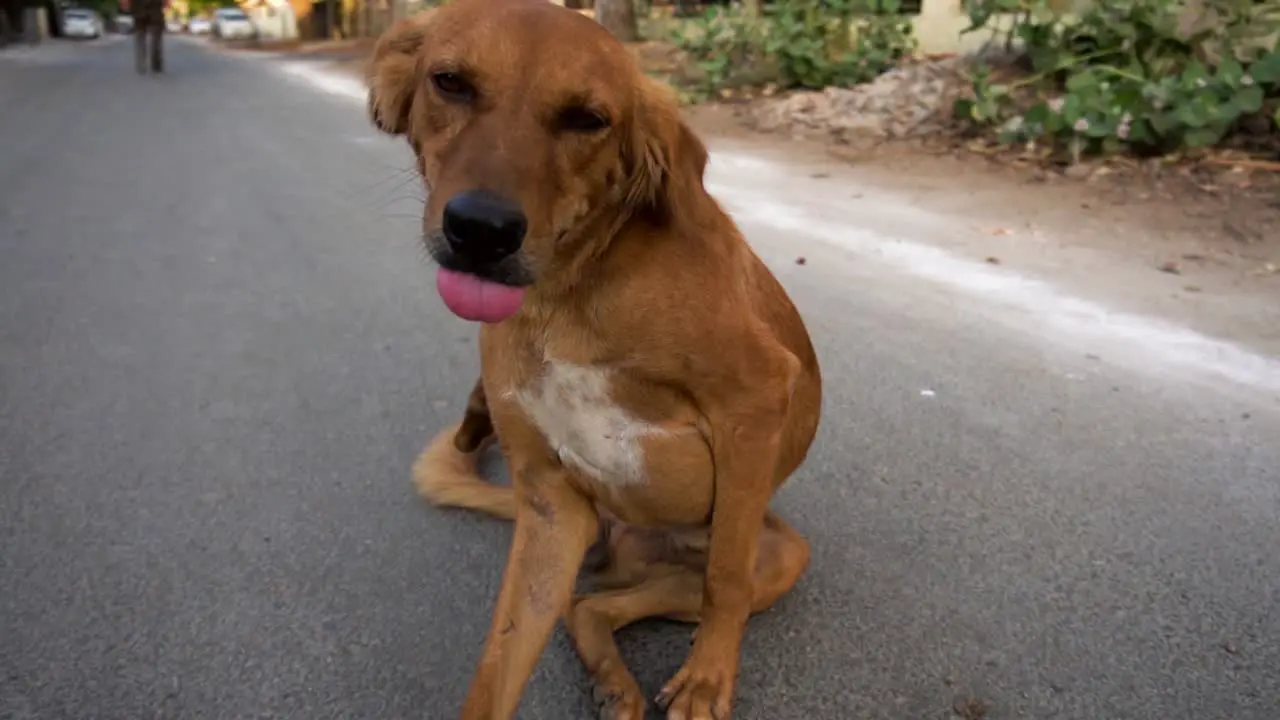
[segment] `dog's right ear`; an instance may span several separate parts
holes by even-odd
[[[654,79],[642,78],[637,113],[632,130],[632,138],[625,155],[630,177],[626,201],[633,207],[652,210],[665,221],[674,218],[688,218],[699,195],[705,195],[704,175],[709,156],[705,145],[682,118],[675,94],[671,87]]]
[[[367,102],[370,119],[381,131],[393,135],[405,134],[409,128],[409,116],[418,81],[418,55],[426,36],[428,11],[396,22],[378,40],[366,70],[367,83],[369,88]]]

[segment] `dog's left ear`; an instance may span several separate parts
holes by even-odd
[[[682,119],[674,92],[669,86],[649,78],[644,78],[627,151],[628,181],[627,203],[635,209],[652,211],[663,223],[675,218],[687,217],[691,202],[704,193],[703,178],[709,155],[704,144]]]
[[[409,116],[418,80],[417,57],[426,37],[428,11],[397,21],[378,40],[366,69],[366,78],[369,89],[367,99],[368,113],[373,124],[384,132],[393,135],[405,134],[409,128]]]

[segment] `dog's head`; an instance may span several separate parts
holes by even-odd
[[[424,238],[440,267],[437,286],[450,310],[466,319],[496,322],[518,312],[525,288],[569,265],[594,243],[607,242],[619,219],[636,216],[661,225],[682,217],[682,206],[701,191],[706,149],[682,121],[670,89],[644,76],[628,49],[590,18],[544,0],[457,0],[397,23],[379,40],[368,69],[370,116],[379,130],[408,137],[429,193],[423,217]]]

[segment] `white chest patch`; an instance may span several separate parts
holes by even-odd
[[[537,380],[513,395],[544,436],[564,464],[572,466],[601,482],[624,484],[644,482],[647,471],[641,438],[664,433],[662,429],[636,418],[611,398],[610,369],[551,361]]]

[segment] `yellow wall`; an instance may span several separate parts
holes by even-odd
[[[1013,20],[1013,16],[993,18],[984,29],[961,35],[962,31],[970,25],[961,0],[923,0],[921,12],[914,20],[915,33],[920,45],[920,52],[928,54],[958,52],[964,53],[976,51],[992,38],[992,29],[1007,29]],[[1090,0],[1055,0],[1050,4],[1062,12],[1078,11]]]

